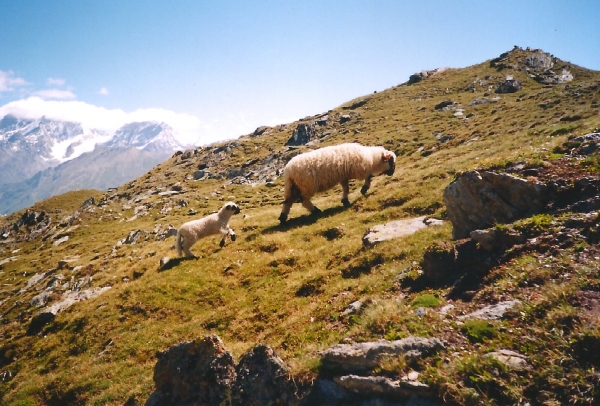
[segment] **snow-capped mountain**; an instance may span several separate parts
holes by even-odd
[[[30,119],[21,119],[11,115],[6,115],[0,122],[0,184],[14,183],[28,179],[40,171],[49,168],[78,157],[87,152],[93,151],[97,145],[105,144],[109,147],[134,147],[156,154],[167,156],[176,150],[184,148],[176,141],[173,129],[165,123],[145,122],[129,123],[118,129],[113,136],[101,130],[85,128],[80,123],[51,120],[44,118],[34,120]]]
[[[114,147],[127,147],[131,146],[151,152],[155,152],[160,153],[166,151],[171,152],[182,148],[175,138],[173,129],[165,123],[147,122],[136,122],[127,124],[121,127],[107,144],[107,146]]]
[[[167,159],[173,152],[185,148],[176,140],[174,131],[168,124],[153,122],[138,122],[125,124],[112,135],[96,129],[86,128],[80,123],[51,120],[46,118],[36,119],[23,119],[8,114],[0,122],[0,185],[4,185],[5,192],[0,194],[0,214],[16,210],[53,195],[77,188],[104,189],[111,186],[117,186],[141,175],[157,164]],[[94,169],[104,168],[108,165],[117,165],[116,171],[107,171],[101,182],[98,176],[94,175]],[[11,190],[19,190],[19,203],[9,201],[11,195],[7,193],[9,184]],[[30,180],[36,177],[40,178],[41,171],[45,171],[46,185]],[[78,174],[76,184],[71,181],[75,177],[68,171],[85,168],[84,172]],[[133,160],[140,160],[133,165],[120,158],[129,154]],[[57,187],[48,188],[48,181],[50,172],[52,181]],[[111,180],[110,173],[120,174]],[[143,154],[135,153],[129,149],[135,149]],[[69,165],[62,165],[68,162],[74,163]]]

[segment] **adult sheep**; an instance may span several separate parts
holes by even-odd
[[[230,235],[232,241],[235,241],[236,237],[235,233],[228,224],[231,216],[240,212],[238,205],[233,202],[228,202],[217,212],[200,219],[190,221],[183,224],[179,229],[177,233],[175,247],[180,258],[184,252],[186,257],[191,258],[196,257],[191,253],[190,248],[200,239],[212,235],[219,234],[223,236],[219,246],[224,247],[226,236]]]
[[[360,191],[364,196],[369,188],[373,177],[381,174],[394,175],[396,155],[380,146],[364,146],[357,143],[346,143],[322,148],[296,156],[289,161],[283,170],[284,180],[284,203],[279,219],[282,224],[286,222],[292,203],[301,202],[304,207],[313,214],[317,214],[322,211],[314,206],[310,199],[317,193],[325,191],[340,183],[343,190],[342,204],[347,208],[350,204],[348,199],[350,179],[366,180]]]

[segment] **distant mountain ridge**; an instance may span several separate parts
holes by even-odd
[[[38,200],[79,188],[92,189],[104,189],[117,186],[136,178],[167,158],[175,151],[186,148],[175,139],[175,131],[168,124],[155,122],[133,122],[124,125],[111,135],[101,130],[87,128],[80,123],[51,120],[44,117],[37,119],[24,119],[11,115],[6,115],[0,122],[0,184],[2,188],[0,192],[0,213],[8,213],[29,206]]]

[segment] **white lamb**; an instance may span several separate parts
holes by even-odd
[[[223,248],[227,235],[230,235],[232,241],[236,241],[236,236],[234,232],[228,224],[231,216],[240,212],[240,210],[236,203],[232,202],[228,202],[217,212],[200,219],[190,221],[183,224],[179,229],[177,233],[175,246],[177,250],[178,255],[182,257],[182,251],[189,258],[196,257],[191,253],[190,248],[200,239],[212,235],[219,234],[224,235],[219,245]]]
[[[379,175],[383,173],[389,176],[394,175],[396,155],[380,146],[364,146],[357,143],[348,143],[326,147],[299,155],[291,159],[284,168],[284,201],[282,211],[279,219],[282,224],[286,222],[292,203],[301,202],[304,207],[313,214],[318,214],[322,211],[314,206],[310,199],[317,193],[325,191],[340,183],[343,190],[343,197],[341,201],[347,208],[350,204],[348,199],[350,179],[366,180],[360,191],[364,196],[370,187],[372,177]]]

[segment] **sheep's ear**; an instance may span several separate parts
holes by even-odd
[[[382,155],[382,161],[386,161],[390,159],[392,155],[391,154],[387,152],[383,152]]]
[[[225,208],[227,210],[232,210],[232,209],[231,205],[226,205]]]

